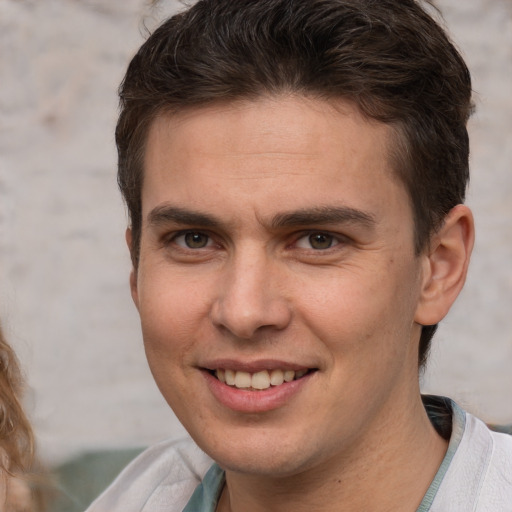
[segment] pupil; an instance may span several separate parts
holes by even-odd
[[[191,248],[202,248],[206,246],[208,241],[207,236],[204,235],[200,233],[187,233],[185,236],[185,241],[188,247]]]
[[[314,234],[310,235],[309,239],[311,246],[315,249],[327,249],[331,247],[332,243],[332,236],[325,234],[319,233]]]

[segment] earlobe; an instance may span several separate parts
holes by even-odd
[[[133,266],[130,274],[130,278],[129,280],[130,284],[130,288],[133,301],[138,310],[138,299],[137,276],[137,271]],[[127,227],[125,234],[125,239],[129,250],[131,255],[133,245],[133,238],[131,229]]]
[[[474,242],[474,223],[472,214],[470,209],[464,205],[458,205],[452,209],[446,217],[443,225],[432,237],[428,252],[423,257],[423,279],[420,298],[416,312],[415,321],[422,325],[433,325],[442,320],[449,310],[459,294],[465,282],[470,258]]]

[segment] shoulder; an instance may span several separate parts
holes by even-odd
[[[453,510],[454,505],[459,506],[455,511],[477,510],[481,512],[508,512],[512,510],[512,436],[505,434],[493,432],[479,419],[468,413],[464,413],[464,421],[462,438],[444,478],[431,510],[434,512],[448,510]]]
[[[470,414],[466,412],[466,426],[459,450],[461,462],[463,461],[468,464],[482,468],[486,468],[485,478],[488,483],[492,483],[493,477],[500,478],[505,477],[503,484],[508,483],[512,492],[512,436],[502,433],[492,432],[482,421]]]
[[[466,417],[468,434],[468,440],[466,444],[466,451],[469,459],[476,468],[480,460],[481,484],[478,495],[478,510],[495,512],[512,510],[512,436],[508,434],[493,432],[481,421],[468,413]]]
[[[127,466],[112,484],[89,508],[86,512],[166,512],[181,511],[209,468],[212,464],[212,460],[198,448],[192,440],[186,439],[175,441],[165,441],[146,450]]]

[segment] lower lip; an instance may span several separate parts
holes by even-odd
[[[310,380],[316,372],[312,372],[296,380],[282,384],[278,386],[273,386],[265,390],[253,391],[240,389],[224,384],[207,371],[202,371],[211,392],[220,403],[231,410],[248,413],[256,413],[269,411],[277,409],[289,403],[302,389]]]

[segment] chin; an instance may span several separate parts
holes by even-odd
[[[292,476],[308,469],[311,465],[311,459],[308,455],[303,442],[293,442],[289,439],[283,444],[283,436],[274,436],[269,441],[268,436],[255,434],[249,430],[244,433],[242,439],[235,440],[233,436],[226,435],[232,440],[224,440],[211,443],[205,443],[200,440],[196,440],[197,444],[225,470],[238,473],[251,475],[266,476],[275,478]]]
[[[299,474],[307,469],[307,464],[297,460],[295,456],[284,458],[280,458],[276,460],[275,456],[271,455],[268,457],[258,457],[250,460],[248,456],[242,457],[227,457],[217,461],[220,467],[225,470],[236,473],[264,477],[275,478],[284,478]]]

